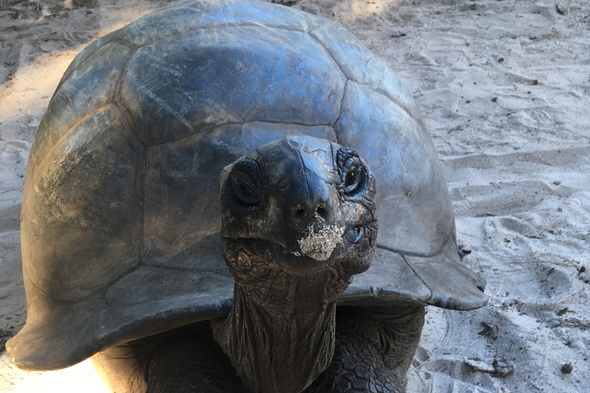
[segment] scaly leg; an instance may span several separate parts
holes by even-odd
[[[246,392],[230,363],[219,347],[213,340],[207,323],[189,326],[110,348],[95,355],[93,361],[99,373],[115,393],[242,393]]]
[[[337,309],[336,346],[334,356],[331,364],[306,391],[306,393],[403,393],[406,385],[405,376],[412,360],[419,341],[424,320],[424,307],[342,307]]]

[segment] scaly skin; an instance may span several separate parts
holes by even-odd
[[[405,376],[418,344],[424,320],[424,307],[342,307],[337,310],[336,345],[332,363],[305,393],[405,393]]]
[[[150,363],[149,372],[149,383],[146,393],[162,393],[166,392],[183,393],[197,392],[202,393],[236,392],[245,391],[240,381],[228,360],[220,351],[216,351],[209,345],[196,341],[179,341],[162,348],[154,357]]]
[[[120,393],[190,392],[209,393],[242,393],[246,392],[230,363],[217,344],[213,340],[208,322],[206,321],[109,348],[92,357],[95,366],[101,376],[113,392]]]
[[[424,307],[342,307],[337,309],[336,344],[334,355],[330,365],[304,393],[405,393],[405,375],[417,348],[424,319]],[[98,369],[109,376],[109,381],[114,392],[143,393],[253,393],[241,383],[228,359],[213,340],[205,324],[199,324],[109,349],[96,355],[93,359]]]

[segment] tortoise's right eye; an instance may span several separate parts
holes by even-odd
[[[259,204],[261,200],[259,191],[254,183],[247,174],[241,173],[236,173],[232,178],[232,186],[234,194],[239,201],[250,206],[255,206]]]
[[[253,207],[259,205],[261,201],[261,189],[258,181],[259,177],[258,166],[254,160],[245,160],[236,164],[232,170],[229,180],[234,194],[238,201],[249,207]]]

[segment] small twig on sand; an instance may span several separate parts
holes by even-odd
[[[537,378],[532,382],[527,385],[527,389],[529,389],[534,386],[536,388],[542,390],[536,384],[540,379],[544,373],[546,368],[547,362],[547,337],[548,336],[544,335],[544,357],[543,366]]]

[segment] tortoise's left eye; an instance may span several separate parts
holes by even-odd
[[[347,152],[347,157],[343,160],[341,170],[341,176],[342,188],[345,195],[350,196],[354,196],[364,191],[367,186],[367,171],[365,166],[361,160],[353,150]]]

